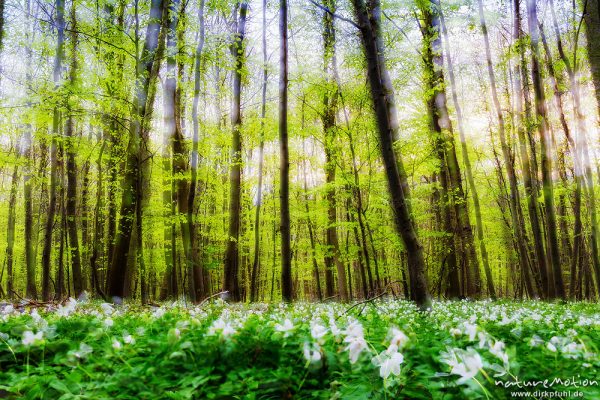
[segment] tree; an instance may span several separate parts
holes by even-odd
[[[154,64],[163,12],[163,0],[151,0],[150,18],[147,29],[146,36],[141,56],[136,66],[135,93],[131,121],[128,131],[128,138],[126,166],[123,172],[122,185],[123,190],[119,218],[119,226],[116,235],[112,259],[109,274],[108,296],[122,297],[125,290],[125,278],[127,271],[127,260],[132,236],[136,205],[140,197],[140,166],[142,150],[141,141],[141,125],[146,115],[146,103],[150,79],[150,73]]]
[[[288,132],[288,20],[288,5],[287,0],[280,0],[279,18],[280,44],[280,70],[279,93],[279,134],[280,156],[280,187],[279,191],[280,203],[281,260],[281,279],[282,297],[284,301],[288,302],[292,300],[291,241],[290,229],[289,180],[289,155]]]
[[[447,208],[444,214],[453,216],[454,221],[449,221],[446,225],[447,234],[455,235],[459,247],[456,254],[463,267],[464,275],[463,295],[471,297],[479,297],[481,293],[481,285],[478,261],[475,251],[474,240],[467,207],[467,202],[462,185],[462,178],[456,154],[454,135],[447,107],[447,99],[445,89],[439,10],[439,1],[431,0],[430,4],[420,2],[423,24],[421,29],[424,37],[424,47],[423,56],[426,91],[426,102],[428,107],[430,128],[440,163],[440,173],[442,180],[442,200]],[[450,285],[455,285],[457,272],[455,269],[453,281]],[[448,207],[454,208],[451,212]]]
[[[263,198],[262,189],[263,191],[264,149],[264,139],[266,111],[266,104],[268,73],[267,64],[268,60],[267,53],[267,43],[266,39],[267,25],[266,13],[267,7],[267,1],[263,0],[262,5],[262,56],[263,54],[261,101],[261,114],[260,131],[259,150],[258,181],[256,199],[256,208],[254,226],[254,258],[252,266],[251,279],[250,300],[255,302],[258,298],[258,278],[260,271],[260,241],[261,237],[260,230],[260,221]]]
[[[67,160],[66,166],[67,177],[66,222],[68,233],[71,262],[73,286],[75,295],[79,296],[82,292],[84,288],[84,283],[81,268],[81,262],[77,222],[77,189],[78,185],[74,141],[75,122],[72,107],[72,100],[67,98],[67,118],[65,132],[65,144]],[[70,32],[71,44],[71,62],[69,70],[69,86],[73,92],[76,87],[78,62],[77,43],[78,39],[77,30],[76,10],[75,8],[76,2],[74,1],[71,7],[71,28]]]
[[[58,168],[58,154],[57,150],[60,120],[60,105],[56,104],[53,111],[52,138],[50,146],[51,168],[50,194],[47,217],[45,227],[44,244],[42,258],[42,299],[46,301],[50,299],[50,285],[51,263],[52,238],[54,227],[57,204]],[[55,6],[56,14],[57,43],[54,63],[53,78],[56,91],[61,83],[62,63],[64,56],[64,32],[65,28],[64,11],[64,0],[56,0]],[[34,285],[29,285],[27,296],[37,297],[37,291]]]
[[[193,139],[191,161],[191,178],[189,191],[187,201],[187,211],[186,220],[190,234],[190,257],[193,263],[195,286],[198,293],[198,297],[204,296],[210,292],[209,285],[208,274],[204,269],[203,265],[200,265],[197,233],[198,225],[194,218],[194,209],[196,205],[196,196],[198,180],[199,148],[199,122],[198,109],[200,97],[201,73],[201,60],[203,52],[205,36],[204,16],[205,0],[200,0],[200,4],[198,14],[198,21],[200,29],[194,60],[194,93],[192,110],[193,128]]]
[[[336,51],[335,20],[329,12],[323,12],[323,67],[325,75],[325,90],[323,96],[323,104],[324,108],[322,118],[324,137],[324,147],[326,160],[325,165],[325,170],[327,190],[327,219],[326,240],[328,248],[325,260],[326,297],[333,297],[333,266],[335,265],[337,274],[339,295],[341,301],[348,301],[346,272],[340,260],[340,251],[337,230],[337,213],[335,184],[336,178],[336,151],[334,146],[336,133],[336,118],[338,99],[340,87],[336,79]],[[336,6],[335,0],[330,0],[324,4],[334,13]]]
[[[533,238],[534,256],[531,265],[535,265],[534,280],[538,282],[543,296],[548,296],[548,272],[540,212],[538,203],[537,164],[535,148],[533,141],[532,125],[530,115],[530,101],[528,87],[527,63],[525,57],[525,46],[522,35],[521,22],[520,2],[516,0],[513,4],[513,37],[518,53],[518,59],[515,63],[514,74],[516,94],[515,99],[515,113],[521,166],[531,230]]]
[[[430,301],[424,274],[424,265],[423,250],[416,233],[413,220],[408,207],[406,194],[402,186],[402,182],[398,166],[397,154],[394,150],[393,137],[397,135],[398,127],[397,113],[391,81],[385,63],[385,54],[372,23],[372,19],[378,21],[381,12],[379,3],[375,0],[367,6],[363,0],[352,0],[353,7],[367,63],[367,72],[369,84],[379,135],[380,149],[385,168],[385,172],[393,210],[395,226],[407,250],[410,279],[410,297],[422,308],[427,308]]]
[[[241,112],[241,83],[244,65],[244,43],[246,19],[248,5],[244,2],[239,5],[239,19],[236,25],[236,31],[231,48],[235,61],[235,68],[233,80],[233,104],[231,116],[232,128],[232,152],[230,172],[229,235],[225,258],[224,279],[223,289],[229,292],[230,298],[234,301],[240,301],[239,276],[239,247],[241,216],[241,177],[242,151],[240,130],[242,121]]]
[[[547,294],[551,297],[565,298],[565,293],[562,275],[557,235],[557,228],[554,201],[552,174],[552,159],[544,89],[542,83],[539,58],[540,58],[539,43],[539,31],[537,15],[537,6],[535,0],[527,0],[528,22],[532,54],[532,79],[535,97],[535,109],[538,120],[538,129],[540,137],[541,153],[541,167],[543,186],[542,191],[544,200],[548,242],[548,257],[552,267]]]

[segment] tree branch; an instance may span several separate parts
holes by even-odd
[[[344,17],[341,16],[331,11],[329,8],[319,4],[313,0],[307,0],[311,3],[322,10],[331,15],[331,16],[340,20],[348,23],[355,27],[355,28],[360,29],[360,26],[353,21]]]

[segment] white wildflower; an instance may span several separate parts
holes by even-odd
[[[477,375],[478,371],[483,368],[483,363],[480,355],[474,349],[470,348],[466,350],[458,349],[452,349],[447,352],[443,352],[441,356],[441,360],[451,367],[451,373],[460,376],[456,383],[462,384],[466,382]]]
[[[68,302],[64,306],[60,305],[57,310],[56,314],[61,317],[65,317],[70,315],[71,314],[75,311],[77,305],[77,301],[74,298],[70,297]]]
[[[452,336],[456,337],[461,335],[462,333],[463,332],[459,329],[455,328],[451,328],[450,331],[449,331]]]
[[[321,348],[318,343],[308,344],[310,343],[306,342],[305,341],[303,349],[303,353],[305,358],[308,362],[313,363],[320,361],[322,357],[321,354]]]
[[[5,315],[13,313],[14,309],[14,308],[12,304],[7,304],[9,305],[4,306],[2,310],[1,314]]]
[[[532,347],[536,347],[545,343],[543,339],[541,339],[538,335],[534,335],[530,340],[529,342],[529,346]]]
[[[93,348],[90,346],[82,342],[80,345],[78,350],[71,353],[75,357],[79,359],[81,359],[85,358],[90,354],[93,352]]]
[[[38,344],[43,341],[43,331],[39,331],[35,334],[33,334],[33,332],[28,330],[23,333],[22,342],[23,345],[27,347],[34,345],[34,344]]]
[[[120,350],[122,347],[122,343],[115,339],[113,339],[112,345],[113,349],[118,350]]]
[[[505,343],[501,341],[495,341],[489,348],[490,353],[501,359],[505,368],[508,368],[509,362],[508,355],[505,351]]]
[[[392,338],[389,343],[396,345],[398,349],[402,349],[408,342],[409,339],[408,336],[398,329],[394,327],[392,327],[390,334]]]
[[[329,323],[331,332],[333,336],[337,337],[341,335],[342,334],[342,330],[337,326],[334,318],[332,317],[331,316]]]
[[[275,325],[275,329],[276,331],[284,333],[284,337],[288,337],[295,328],[295,327],[291,321],[291,320],[286,318],[283,322],[282,324],[277,324]]]
[[[344,350],[349,351],[349,359],[351,364],[355,364],[363,350],[368,350],[368,346],[364,338],[360,337],[355,337],[349,336],[343,341],[349,344]]]
[[[327,328],[318,322],[316,322],[311,324],[311,335],[314,339],[318,341],[325,336],[327,332]]]
[[[464,333],[469,336],[469,340],[472,341],[474,340],[477,334],[477,325],[468,323],[465,323],[464,326]]]
[[[397,376],[400,374],[400,364],[403,364],[404,358],[402,354],[398,352],[398,346],[395,344],[391,344],[388,348],[372,359],[373,364],[380,367],[380,375],[383,379],[387,379],[391,373]]]
[[[217,318],[219,319],[215,320],[209,329],[208,334],[210,335],[214,335],[218,332],[220,331],[223,336],[226,337],[230,336],[236,333],[236,331],[231,325],[229,322],[227,322],[221,318]]]

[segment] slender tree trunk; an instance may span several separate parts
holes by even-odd
[[[178,294],[176,266],[176,214],[177,194],[175,188],[175,178],[173,172],[173,164],[172,143],[174,139],[175,131],[175,125],[174,94],[175,88],[166,86],[175,84],[169,76],[165,84],[164,109],[164,122],[165,126],[163,142],[162,167],[163,171],[163,216],[164,220],[163,235],[165,266],[165,272],[163,290],[161,295],[161,299],[176,297]],[[169,54],[177,45],[169,43]],[[168,74],[174,74],[175,72],[171,70],[173,66],[170,64]]]
[[[497,90],[496,80],[492,62],[489,38],[484,13],[483,4],[482,0],[478,0],[478,4],[480,21],[485,47],[488,75],[489,77],[492,99],[498,122],[498,132],[509,183],[510,194],[509,199],[509,203],[512,220],[512,229],[516,240],[520,266],[522,271],[526,272],[529,268],[527,262],[526,234],[524,230],[524,222],[519,219],[520,197],[518,189],[518,182],[514,167],[514,157],[508,143],[506,133],[504,117]]]
[[[318,263],[317,262],[315,241],[313,229],[313,224],[310,215],[309,201],[310,201],[308,190],[307,169],[307,159],[303,159],[303,177],[304,201],[306,214],[306,218],[311,248],[310,256],[312,263],[317,295],[319,301],[323,301]],[[303,144],[303,153],[306,157],[306,147],[305,144],[306,142],[304,139]],[[304,112],[302,112],[302,127],[304,130]]]
[[[411,292],[411,299],[424,309],[429,306],[430,301],[424,274],[425,267],[422,247],[418,239],[413,219],[408,204],[408,195],[403,188],[403,182],[399,168],[401,161],[399,154],[394,151],[394,137],[397,137],[399,128],[393,88],[385,63],[384,49],[378,46],[378,38],[371,22],[371,17],[378,21],[380,17],[380,6],[376,1],[368,8],[363,0],[351,0],[359,29],[364,52],[367,60],[367,72],[371,97],[375,111],[381,152],[384,163],[386,176],[394,218],[395,226],[407,250]]]
[[[552,159],[545,97],[540,68],[539,33],[537,14],[537,6],[535,0],[527,0],[529,34],[530,32],[532,55],[532,78],[535,96],[536,114],[539,120],[538,128],[540,136],[543,192],[547,230],[548,256],[552,270],[548,293],[552,297],[565,298],[565,294],[561,268],[557,234],[557,228],[554,203],[552,171]]]
[[[55,105],[53,115],[53,123],[51,145],[51,171],[50,196],[45,229],[44,244],[42,256],[42,298],[46,301],[50,299],[50,284],[51,262],[52,240],[56,208],[56,196],[58,174],[57,143],[59,133],[60,117],[59,105]],[[56,18],[55,23],[58,34],[53,76],[54,80],[55,88],[59,87],[61,79],[62,67],[62,63],[64,56],[64,31],[65,27],[64,12],[65,5],[63,0],[56,0],[55,6],[56,12]],[[35,288],[28,285],[27,297],[38,297]]]
[[[463,125],[462,110],[458,101],[456,81],[454,71],[449,44],[449,40],[444,18],[440,5],[439,8],[440,21],[445,45],[449,76],[452,92],[452,96],[457,116],[458,128],[461,145],[461,152],[468,182],[475,211],[477,236],[478,240],[486,277],[488,292],[491,298],[496,297],[487,251],[483,237],[483,228],[478,191],[474,181]],[[456,271],[456,256],[451,252],[446,259],[448,263],[449,271]],[[449,218],[448,211],[445,211],[445,217]],[[453,292],[450,296],[455,297],[457,292]],[[450,276],[452,280],[457,280],[457,277]],[[451,282],[451,286],[458,284]],[[449,222],[446,222],[447,227]]]
[[[281,274],[281,279],[282,297],[283,301],[288,302],[292,300],[292,279],[291,256],[290,218],[289,195],[289,159],[288,136],[288,21],[288,4],[287,0],[280,0],[280,71],[279,94],[279,127],[280,161],[280,221],[281,243],[281,263],[282,267]]]
[[[25,132],[22,151],[25,158],[25,163],[23,181],[24,214],[25,218],[24,225],[24,239],[25,261],[27,292],[37,292],[37,287],[35,277],[35,255],[33,251],[33,210],[32,187],[32,173],[34,166],[34,161],[32,157],[33,140],[31,124],[25,124]],[[30,93],[31,88],[29,85],[32,81],[32,45],[33,37],[29,26],[30,22],[29,16],[27,20],[28,24],[26,37],[27,43],[25,50],[27,59],[26,62],[26,81],[28,82],[27,93]],[[26,7],[27,16],[31,15],[31,5],[30,0],[26,0]],[[13,294],[9,289],[6,295],[12,298]]]
[[[163,0],[152,0],[150,14],[151,21],[148,26],[142,55],[136,69],[135,95],[133,107],[133,115],[129,129],[126,163],[122,185],[123,190],[119,220],[119,228],[115,239],[114,252],[110,266],[108,295],[122,297],[124,292],[124,284],[127,271],[127,260],[132,236],[136,205],[138,201],[138,191],[136,187],[140,171],[141,139],[141,123],[144,119],[146,114],[146,103],[151,71],[154,63],[162,17]]]
[[[99,260],[102,252],[102,240],[104,229],[103,217],[101,216],[104,206],[103,202],[104,190],[104,182],[103,180],[104,174],[102,162],[107,143],[107,139],[106,137],[98,139],[102,141],[96,164],[98,173],[98,178],[96,190],[96,203],[94,213],[94,218],[93,227],[94,237],[92,246],[92,250],[90,258],[91,280],[92,284],[91,289],[104,298],[105,296],[102,286],[99,274],[99,269],[101,264]]]
[[[66,207],[66,222],[69,239],[73,286],[75,296],[79,296],[84,288],[84,283],[81,268],[81,263],[77,225],[77,167],[75,157],[74,139],[75,123],[73,113],[69,105],[65,131],[66,169],[67,174]],[[71,7],[71,24],[70,37],[72,44],[71,63],[69,69],[69,86],[75,88],[77,77],[77,46],[78,36],[77,38],[76,2],[74,1]]]
[[[347,279],[344,265],[340,260],[341,255],[337,230],[337,213],[335,181],[336,177],[336,152],[335,148],[336,134],[336,117],[338,106],[338,99],[341,89],[337,78],[336,39],[335,20],[330,13],[323,12],[323,68],[326,88],[323,94],[323,101],[324,111],[322,117],[323,129],[325,137],[324,147],[326,159],[325,170],[327,190],[326,194],[327,204],[327,227],[326,234],[327,252],[325,258],[326,298],[334,295],[333,267],[335,264],[337,275],[337,284],[340,301],[348,301],[347,285]],[[326,0],[325,4],[331,12],[335,12],[336,6],[336,0]]]
[[[8,211],[7,234],[6,262],[7,268],[7,296],[12,299],[13,295],[14,289],[14,284],[13,280],[14,276],[13,272],[14,256],[15,229],[16,211],[16,197],[17,193],[19,176],[18,173],[18,167],[16,164],[13,168],[11,183],[11,187],[9,197]]]
[[[481,282],[478,262],[475,250],[473,234],[469,219],[466,198],[462,186],[462,178],[456,155],[454,136],[447,108],[447,103],[444,85],[442,45],[440,34],[439,0],[431,0],[430,4],[422,4],[421,11],[423,16],[424,62],[427,88],[429,95],[427,103],[430,110],[430,123],[434,137],[437,142],[439,157],[443,167],[445,163],[448,183],[447,199],[455,210],[456,222],[454,222],[456,238],[460,247],[460,260],[465,276],[464,295],[471,297],[479,297],[481,293]]]
[[[236,31],[234,41],[231,48],[232,53],[235,59],[235,68],[233,80],[233,102],[231,118],[232,128],[232,153],[230,171],[229,224],[227,248],[225,258],[223,289],[229,292],[230,299],[234,301],[240,301],[239,274],[239,247],[241,216],[241,172],[242,154],[240,130],[242,121],[241,114],[241,87],[242,71],[244,67],[245,37],[245,29],[247,9],[247,3],[239,3],[239,19],[236,25]]]
[[[266,116],[266,100],[268,76],[267,62],[268,62],[266,37],[267,21],[266,16],[267,0],[262,0],[262,44],[263,66],[262,73],[263,79],[262,83],[261,114],[260,132],[258,178],[256,205],[256,210],[254,224],[254,257],[252,267],[250,292],[251,296],[250,300],[253,302],[258,300],[258,278],[260,274],[261,267],[260,258],[260,243],[261,239],[260,224],[261,211],[263,199],[262,188],[263,190],[264,149],[265,120]]]
[[[187,202],[187,222],[190,233],[191,253],[191,257],[194,263],[194,275],[196,290],[198,294],[197,299],[205,296],[209,294],[209,277],[200,260],[199,239],[197,233],[198,229],[198,225],[194,220],[194,212],[198,178],[197,174],[199,161],[199,123],[198,108],[200,96],[201,72],[201,59],[203,51],[205,38],[205,29],[204,16],[205,0],[200,0],[198,15],[198,21],[200,29],[195,55],[194,68],[194,93],[192,113],[193,125],[193,138],[191,164],[191,179],[189,192]]]
[[[541,294],[547,298],[548,276],[544,243],[544,236],[542,232],[537,199],[538,195],[536,179],[537,173],[537,163],[533,146],[531,156],[527,150],[528,140],[531,136],[529,118],[529,107],[528,92],[525,86],[527,79],[525,56],[525,47],[522,41],[521,19],[519,1],[515,1],[513,14],[514,22],[513,40],[517,43],[519,61],[515,62],[514,75],[516,92],[515,101],[515,110],[521,168],[525,189],[525,194],[533,239],[535,260],[532,264],[536,266],[534,273],[535,280],[541,287]]]
[[[576,74],[577,70],[576,58],[573,67],[569,72],[571,93],[573,97],[576,118],[578,123],[581,147],[587,187],[587,207],[590,214],[591,222],[591,235],[592,261],[594,273],[596,281],[596,286],[600,293],[600,259],[598,247],[598,224],[597,220],[594,185],[587,141],[587,135],[584,116],[581,108],[580,87]],[[586,0],[583,15],[586,24],[587,50],[598,109],[600,110],[600,2],[597,0]],[[553,14],[553,20],[555,21],[553,2],[551,2],[551,10]],[[560,46],[558,51],[562,50],[562,44],[560,44],[560,36],[557,36]],[[560,55],[564,62],[566,57],[562,51]],[[578,35],[575,39],[575,48],[577,48],[578,40]],[[558,31],[555,24],[555,29],[558,34]],[[573,56],[576,57],[576,51]]]
[[[178,293],[177,282],[177,277],[175,265],[176,258],[175,247],[176,233],[175,229],[176,225],[176,193],[174,189],[174,178],[172,168],[172,154],[171,150],[173,138],[175,121],[174,120],[173,99],[169,89],[165,88],[164,104],[165,104],[164,120],[165,126],[163,142],[162,167],[163,177],[163,240],[165,264],[165,272],[163,288],[160,296],[162,300],[169,298],[177,297]]]

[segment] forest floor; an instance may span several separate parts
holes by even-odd
[[[420,313],[409,301],[379,300],[353,306],[335,303],[257,304],[226,304],[220,300],[191,308],[177,302],[154,307],[126,304],[118,306],[92,301],[79,302],[72,299],[60,305],[0,304],[0,398],[55,399],[262,399],[496,399],[526,397],[535,398],[577,398],[600,399],[600,309],[597,304],[583,303],[552,304],[541,302],[435,302],[429,313]]]

